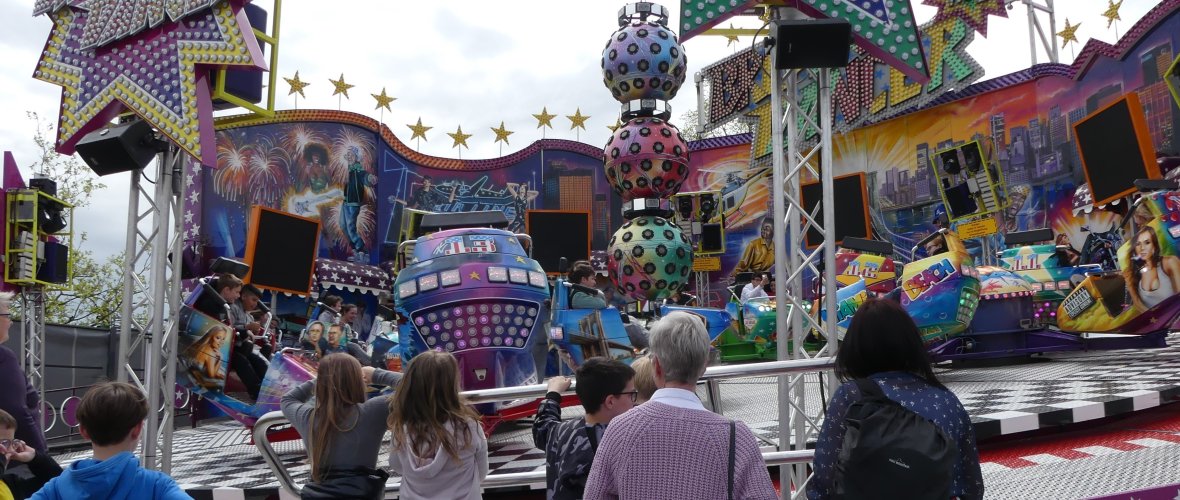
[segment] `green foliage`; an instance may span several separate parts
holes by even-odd
[[[69,290],[46,291],[45,320],[49,323],[107,328],[119,317],[123,282],[123,254],[118,254],[99,263],[85,246],[87,239],[86,232],[76,228],[69,254],[73,275]],[[75,206],[75,214],[89,205],[93,195],[106,187],[92,170],[77,157],[59,154],[54,149],[56,133],[54,124],[46,121],[33,112],[28,112],[28,117],[37,125],[33,141],[39,152],[39,157],[27,169],[38,175],[43,175],[57,182],[57,197]],[[14,315],[20,315],[19,301],[15,301]]]

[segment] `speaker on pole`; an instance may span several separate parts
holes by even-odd
[[[97,175],[101,176],[143,168],[149,163],[157,152],[156,143],[152,128],[142,120],[138,119],[86,134],[76,145],[76,150],[83,160]]]
[[[775,69],[783,69],[837,68],[847,66],[849,57],[849,48],[852,42],[850,22],[839,19],[819,19],[815,20],[795,20],[779,21],[776,27],[775,50]]]

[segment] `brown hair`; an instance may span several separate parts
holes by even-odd
[[[147,396],[136,386],[121,382],[106,382],[94,386],[83,396],[76,412],[76,418],[94,445],[101,446],[116,444],[124,441],[135,427],[144,421],[148,414]]]
[[[1161,267],[1162,258],[1160,245],[1158,237],[1153,227],[1149,226],[1144,226],[1137,231],[1131,241],[1131,252],[1130,250],[1132,264],[1128,266],[1126,273],[1129,276],[1132,287],[1132,293],[1138,296],[1140,283],[1142,280],[1142,268],[1147,265],[1147,262],[1137,265],[1133,262],[1138,258],[1135,247],[1141,235],[1146,233],[1149,237],[1153,248],[1153,253],[1150,259],[1152,266],[1156,268]]]
[[[334,433],[350,431],[356,424],[355,420],[346,427],[345,425],[352,408],[365,401],[365,387],[360,363],[350,355],[341,353],[327,355],[319,361],[315,391],[316,404],[312,411],[310,426],[312,436],[310,453],[312,481],[319,482],[326,471],[325,461]]]
[[[221,273],[216,279],[216,289],[219,293],[226,288],[235,289],[243,287],[243,281],[235,275],[228,273]]]
[[[440,447],[453,459],[458,459],[458,451],[471,445],[471,437],[465,429],[471,420],[479,421],[480,415],[460,397],[458,362],[449,352],[427,351],[414,357],[390,400],[388,424],[393,435],[393,447],[400,448],[408,445],[411,452],[418,456],[429,456]],[[451,431],[446,428],[447,422],[451,424]]]
[[[18,425],[17,422],[13,416],[4,410],[0,410],[0,428],[9,429],[16,429]]]
[[[633,380],[637,391],[640,402],[645,402],[651,399],[657,389],[655,379],[654,367],[649,356],[644,356],[632,361],[631,366],[635,372]]]

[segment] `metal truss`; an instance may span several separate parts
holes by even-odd
[[[819,321],[819,306],[810,315],[804,302],[805,272],[821,277],[823,285],[829,293],[824,293],[821,306],[830,320],[836,318],[835,266],[834,221],[832,154],[832,93],[828,69],[818,70],[819,100],[814,110],[801,108],[798,97],[798,79],[802,70],[792,70],[785,73],[770,67],[772,141],[774,220],[781,221],[775,239],[775,287],[778,333],[778,359],[804,359],[836,355],[837,344],[835,321]],[[823,413],[823,403],[816,408],[806,407],[805,374],[779,377],[780,449],[804,449],[810,436],[818,433]],[[805,485],[809,477],[806,463],[780,468],[783,497],[805,498]],[[810,214],[800,200],[800,185],[808,174],[821,182],[822,200]],[[829,340],[819,352],[809,353],[802,346],[810,331],[816,331]],[[820,132],[820,140],[804,151],[804,135],[798,126],[800,122]],[[816,229],[824,240],[817,248],[808,251],[803,244],[803,236],[810,229]],[[779,8],[774,14],[776,19],[798,19],[804,16],[795,9]],[[787,237],[782,237],[782,225],[789,229]],[[817,220],[822,211],[823,224]],[[784,127],[788,136],[784,145]],[[834,388],[828,384],[829,393]]]
[[[27,285],[22,287],[19,297],[21,302],[22,320],[22,346],[21,367],[29,384],[36,390],[40,400],[44,402],[45,388],[44,366],[45,358],[45,292],[43,287],[38,285]],[[17,388],[9,388],[8,390],[17,390]]]
[[[175,145],[169,145],[168,149],[157,157],[158,172],[154,182],[143,169],[132,172],[128,212],[121,316],[119,326],[118,381],[132,381],[146,392],[150,412],[142,436],[141,448],[144,467],[170,472],[176,391],[175,376],[177,337],[177,318],[180,307],[180,273],[183,232],[181,225],[181,185],[188,162]],[[138,348],[143,356],[143,375],[134,370],[131,359]],[[147,266],[148,274],[146,283],[135,271]]]
[[[1014,4],[1020,3],[1026,6],[1027,11],[1031,64],[1036,66],[1038,55],[1038,42],[1047,56],[1048,62],[1053,63],[1059,63],[1058,50],[1055,42],[1056,32],[1054,0],[1005,0],[1006,7],[1011,10]],[[1048,34],[1043,28],[1039,14],[1047,14]]]

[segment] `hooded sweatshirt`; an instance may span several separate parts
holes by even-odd
[[[160,472],[143,469],[138,459],[131,452],[123,452],[102,461],[91,459],[84,459],[73,463],[59,476],[53,479],[31,498],[35,500],[87,500],[92,499],[133,500],[190,500],[190,496],[184,493],[170,477]]]
[[[452,459],[441,446],[431,457],[419,457],[413,454],[409,446],[401,446],[393,445],[390,454],[390,467],[402,477],[399,497],[406,500],[427,499],[450,499],[461,500],[482,499],[480,483],[487,476],[489,468],[486,438],[478,422],[472,420],[464,431],[469,435],[469,446],[458,451],[458,460]],[[447,423],[447,429],[452,430],[451,424]]]

